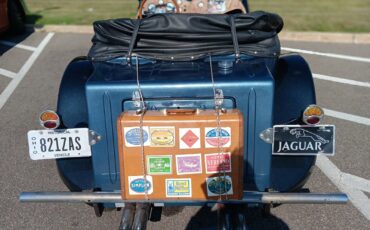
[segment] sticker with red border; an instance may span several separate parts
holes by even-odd
[[[220,131],[220,135],[218,135],[218,132],[217,127],[206,127],[205,130],[205,147],[208,148],[228,147],[232,146],[231,145],[231,128],[229,127],[221,127]]]
[[[200,133],[200,128],[179,128],[179,137],[180,149],[192,149],[201,148]]]
[[[206,172],[208,174],[212,173],[225,172],[231,172],[231,153],[229,152],[225,153],[219,153],[205,154],[204,156],[205,160]]]

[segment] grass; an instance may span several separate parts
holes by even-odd
[[[137,1],[133,0],[28,0],[26,2],[29,13],[30,21],[36,24],[75,24],[79,25],[90,24],[94,21],[103,19],[116,18],[134,18],[136,14]]]
[[[343,32],[370,32],[370,0],[289,0],[271,1],[263,0],[258,1],[250,1],[251,9],[254,10],[262,9],[268,11],[279,13],[283,17],[285,24],[285,29],[293,31],[330,31],[334,32],[338,31]]]
[[[282,0],[278,1],[266,0],[249,0],[251,11],[262,10],[277,13],[282,16],[285,22],[285,30],[294,31],[319,31],[342,32],[370,32],[370,0]],[[28,0],[26,2],[30,13],[28,18],[29,22],[39,24],[90,24],[96,20],[114,18],[134,18],[136,14],[137,0],[36,0]]]

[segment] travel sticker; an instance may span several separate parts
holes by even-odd
[[[177,173],[178,175],[187,174],[193,174],[202,173],[202,169],[201,154],[188,154],[184,155],[176,155],[176,163]]]
[[[128,176],[129,188],[129,194],[132,195],[144,195],[146,189],[147,194],[152,194],[153,192],[153,183],[152,176],[148,176],[147,174],[146,179],[146,184],[145,181],[144,176]]]
[[[180,149],[192,149],[199,148],[201,147],[200,136],[200,128],[179,128],[179,137]]]
[[[148,174],[172,174],[172,155],[152,156],[148,155],[147,158],[147,168]]]
[[[221,154],[215,153],[209,154],[205,154],[205,159],[206,171],[207,175],[208,173],[227,172],[231,172],[231,155],[228,151],[228,153],[219,153]]]
[[[180,179],[166,179],[166,197],[191,197],[192,195],[191,179],[189,178],[182,178]]]
[[[150,127],[150,139],[151,141],[150,146],[153,147],[174,147],[175,145],[175,128],[173,127]]]
[[[212,127],[213,128],[207,127],[209,128],[205,128],[205,147],[208,148],[225,147],[230,147],[231,145],[231,128],[229,127],[222,127],[220,130],[220,135],[217,133],[219,133],[217,129],[218,128]]]
[[[232,180],[230,176],[222,176],[218,177],[211,177],[206,179],[207,193],[208,196],[213,196],[226,195],[232,195],[233,193],[232,184]]]
[[[141,142],[143,141],[144,146],[148,146],[149,144],[149,134],[148,127],[146,126],[144,126],[142,136],[141,133],[141,128],[139,127],[125,127],[124,129],[124,133],[125,145],[128,147],[137,147],[141,146]]]

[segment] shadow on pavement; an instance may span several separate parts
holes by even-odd
[[[285,222],[279,218],[273,215],[267,216],[269,217],[264,217],[259,209],[255,208],[251,209],[251,208],[247,210],[247,225],[249,230],[268,230],[272,229],[277,230],[289,230],[289,228]],[[211,211],[211,207],[202,207],[191,219],[185,229],[189,230],[194,229],[201,229],[206,230],[217,229],[217,211]]]
[[[34,28],[39,27],[35,25],[36,21],[42,18],[42,16],[36,13],[34,14],[27,14],[25,20],[26,25],[24,31],[19,34],[12,34],[11,30],[9,29],[6,31],[0,34],[0,41],[2,41],[9,42],[5,45],[0,43],[0,56],[1,56],[11,49],[17,44],[21,43],[28,38],[31,34],[35,32]],[[13,45],[9,44],[11,43],[15,44]]]
[[[30,27],[30,29],[26,31],[20,35],[16,35],[6,34],[0,35],[0,41],[2,41],[8,43],[6,44],[1,44],[1,42],[0,43],[0,57],[10,50],[15,46],[18,44],[22,43],[25,39],[26,40],[34,31],[33,27],[32,30]]]

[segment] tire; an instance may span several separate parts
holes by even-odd
[[[15,35],[22,34],[25,30],[25,18],[23,12],[23,10],[17,4],[14,0],[9,0],[8,3],[8,7],[9,25],[10,23],[9,31],[10,33]]]

